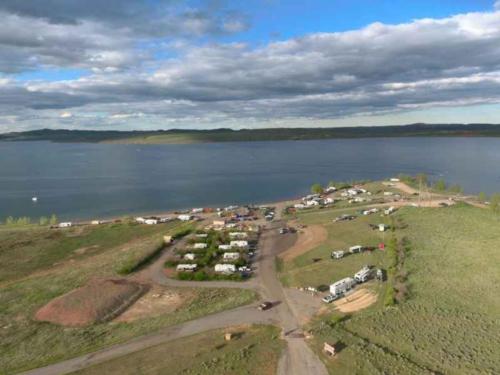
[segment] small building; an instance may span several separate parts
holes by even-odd
[[[191,261],[195,259],[196,255],[193,253],[186,253],[185,255],[184,253],[183,259],[187,260],[191,260]]]
[[[193,245],[193,249],[206,249],[208,245],[205,243],[196,243]]]
[[[298,204],[294,204],[294,208],[299,209],[305,209],[306,207],[306,205],[300,203]]]
[[[223,255],[223,259],[226,261],[230,261],[239,259],[240,257],[240,253],[238,252],[225,252]]]
[[[236,266],[233,264],[216,264],[214,267],[214,271],[218,273],[231,274],[236,272]]]
[[[331,294],[334,295],[338,295],[342,294],[351,289],[355,286],[356,282],[353,278],[349,277],[348,277],[331,284],[329,289]]]
[[[319,202],[316,200],[307,200],[309,201],[305,201],[306,208],[307,207],[319,206]]]
[[[382,194],[384,194],[384,196],[390,196],[394,195],[394,193],[390,191],[386,191]]]
[[[181,214],[180,216],[179,214],[177,218],[182,221],[189,221],[193,219],[193,216],[189,214]]]
[[[380,232],[384,232],[389,229],[389,226],[385,224],[380,224],[379,223],[378,228]]]
[[[173,219],[170,217],[159,217],[158,219],[160,223],[165,223],[170,221]]]
[[[203,211],[203,208],[194,208],[190,211],[194,214],[199,213],[203,213],[204,209]]]
[[[135,220],[136,222],[141,223],[141,224],[145,222],[146,219],[142,217],[136,217]]]
[[[229,244],[222,244],[218,246],[218,249],[221,250],[231,250],[232,248],[233,247]]]
[[[149,225],[154,225],[158,224],[158,219],[153,218],[149,218],[144,220],[144,224]]]
[[[248,241],[244,240],[232,240],[234,241],[230,241],[230,246],[233,248],[247,248],[248,246]]]
[[[328,197],[324,199],[323,202],[325,204],[331,204],[335,203],[335,199],[331,197]]]
[[[176,268],[177,271],[180,272],[194,272],[197,268],[197,264],[178,264]]]
[[[400,182],[400,179],[398,178],[391,178],[390,181],[393,182]]]
[[[325,191],[327,193],[332,193],[336,191],[337,190],[336,187],[332,186],[330,186],[326,188]]]
[[[197,233],[195,236],[195,237],[200,238],[207,238],[208,236],[208,234],[206,233]]]
[[[58,227],[61,228],[67,228],[72,226],[72,223],[70,222],[62,222],[58,224]]]
[[[103,221],[97,220],[92,220],[91,223],[91,225],[100,225],[102,222]]]

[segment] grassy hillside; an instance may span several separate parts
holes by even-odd
[[[182,303],[174,309],[130,322],[113,322],[96,324],[79,328],[69,328],[34,320],[34,313],[51,300],[85,284],[89,279],[99,277],[117,277],[116,267],[129,261],[131,255],[135,258],[149,254],[150,249],[142,244],[159,235],[176,232],[181,224],[150,226],[132,226],[120,223],[121,227],[110,225],[85,229],[73,228],[54,236],[55,232],[38,228],[12,229],[2,228],[1,234],[12,246],[3,246],[1,256],[2,265],[7,264],[1,271],[3,282],[0,286],[0,374],[9,374],[63,360],[155,331],[161,328],[248,303],[255,298],[255,294],[249,290],[222,289],[169,288],[168,293],[178,295]],[[82,252],[81,248],[92,246],[88,253]]]
[[[120,143],[155,144],[174,144],[220,142],[296,140],[344,138],[391,137],[432,136],[485,136],[496,137],[500,136],[500,125],[492,124],[470,124],[466,125],[456,124],[414,124],[401,126],[354,127],[334,128],[283,128],[249,129],[236,130],[228,129],[194,130],[181,130],[177,129],[152,131],[115,131],[55,130],[45,129],[33,131],[0,134],[0,141],[30,141],[43,140],[57,142],[97,142]]]
[[[150,348],[75,372],[74,375],[121,374],[167,374],[171,375],[186,374],[206,375],[211,374],[235,374],[275,375],[280,353],[284,345],[283,341],[279,339],[279,331],[276,327],[266,326],[252,326],[250,327],[235,327],[223,330],[211,331],[177,340]],[[228,342],[224,340],[224,332],[233,331],[239,337]]]
[[[410,246],[404,261],[408,291],[408,299],[392,307],[386,308],[380,305],[349,316],[327,315],[313,324],[316,335],[314,344],[318,353],[324,341],[339,343],[339,347],[343,348],[335,360],[325,360],[331,374],[416,374],[435,373],[458,374],[491,374],[499,372],[500,362],[496,343],[500,342],[500,323],[498,319],[500,308],[500,295],[497,290],[500,280],[500,220],[490,211],[461,204],[454,207],[435,209],[423,209],[407,208],[399,210],[397,215],[406,226],[396,232],[399,237],[409,239]]]

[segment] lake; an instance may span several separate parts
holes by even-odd
[[[443,177],[447,182],[461,185],[467,193],[491,193],[500,191],[500,138],[374,138],[368,139],[354,139],[306,141],[251,142],[181,145],[64,144],[41,142],[0,142],[0,221],[9,216],[28,216],[36,218],[54,213],[61,219],[88,219],[195,207],[268,202],[300,196],[308,192],[314,182],[326,183],[331,180],[342,181],[387,178],[399,173],[414,174],[425,171],[433,178]],[[38,197],[38,203],[31,202],[33,195]]]

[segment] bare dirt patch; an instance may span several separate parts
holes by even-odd
[[[300,255],[301,255],[311,250],[326,241],[328,234],[327,230],[321,225],[311,225],[302,229],[298,232],[298,236],[297,240],[293,246],[281,254],[280,253],[280,257],[285,261],[289,261]]]
[[[194,296],[189,293],[180,293],[177,291],[170,289],[156,286],[141,297],[123,313],[115,319],[115,321],[122,322],[129,322],[141,319],[153,317],[168,313],[174,312]]]
[[[66,326],[83,326],[91,324],[110,320],[122,313],[125,309],[137,300],[148,289],[147,285],[142,284],[124,279],[93,279],[86,285],[54,299],[37,311],[34,318],[40,321],[45,321]]]
[[[373,292],[366,289],[360,289],[349,295],[335,302],[334,303],[338,310],[344,313],[348,313],[355,312],[368,307],[376,302],[378,296]]]

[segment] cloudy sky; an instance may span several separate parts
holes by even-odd
[[[181,1],[175,0],[0,0],[0,132],[17,131],[43,128],[124,129],[213,128],[219,127],[248,128],[296,126],[341,126],[402,124],[418,122],[500,122],[500,1],[474,0],[310,0]]]

